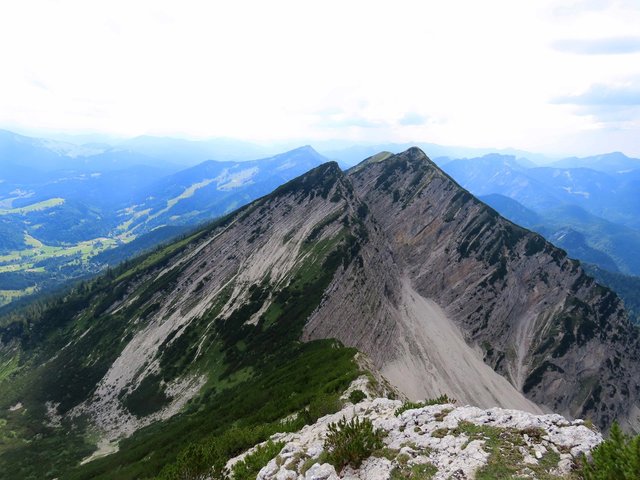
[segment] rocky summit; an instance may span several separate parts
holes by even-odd
[[[297,432],[274,435],[270,441],[282,446],[279,452],[258,472],[258,480],[334,480],[339,478],[377,480],[411,478],[456,479],[493,478],[567,479],[571,477],[583,457],[602,441],[601,434],[586,426],[582,420],[570,421],[557,414],[536,415],[520,411],[497,408],[484,409],[447,403],[405,409],[402,401],[383,398],[376,398],[355,404],[348,404],[339,412],[326,416]],[[344,420],[349,421],[355,418],[368,418],[381,433],[383,444],[364,459],[358,467],[350,465],[338,468],[328,462],[326,440],[330,425]],[[230,470],[257,450],[259,446],[229,461],[227,466]]]

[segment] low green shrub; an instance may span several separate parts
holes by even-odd
[[[637,480],[640,476],[640,435],[633,437],[625,435],[621,430],[618,424],[614,422],[610,432],[609,438],[595,448],[592,452],[592,462],[583,457],[581,472],[582,477],[586,480]]]
[[[242,461],[237,463],[233,468],[233,473],[232,478],[235,480],[254,480],[261,469],[282,450],[284,446],[284,442],[274,442],[270,440],[267,443],[259,447],[252,453],[246,456]]]
[[[453,404],[457,403],[457,400],[448,396],[447,394],[441,394],[441,395],[435,398],[425,400],[425,406],[437,405],[446,404]]]
[[[329,424],[328,429],[329,431],[325,440],[324,447],[328,454],[328,460],[339,472],[345,465],[350,465],[355,468],[359,468],[362,462],[371,455],[374,451],[383,447],[382,440],[386,433],[379,429],[374,429],[372,422],[367,418],[361,419],[355,416],[349,423],[344,418],[338,422]]]
[[[354,404],[356,404],[362,401],[368,397],[366,395],[362,390],[356,389],[350,393],[349,397],[349,401]]]
[[[423,402],[415,402],[407,401],[400,407],[395,411],[395,416],[399,416],[404,412],[408,410],[413,409],[422,408],[426,406],[445,404],[454,404],[458,401],[454,399],[445,394],[443,394],[435,398],[428,399]]]
[[[337,393],[331,394],[322,393],[315,396],[307,408],[301,412],[301,416],[304,420],[306,424],[313,424],[320,418],[326,415],[334,413],[340,410],[342,406],[339,395]]]
[[[240,454],[279,430],[279,423],[261,425],[253,427],[233,427],[210,441],[205,441],[190,444],[179,453],[175,462],[166,466],[156,478],[160,480],[203,480],[213,478],[217,480],[225,480],[229,477],[229,473],[225,466],[228,460]],[[242,480],[256,477],[257,473],[269,460],[277,455],[282,448],[283,444],[269,441],[234,467],[233,478]],[[255,473],[251,476],[254,469]]]
[[[400,407],[394,412],[395,416],[399,416],[406,411],[412,409],[422,408],[423,407],[427,405],[423,402],[413,402],[407,401]]]

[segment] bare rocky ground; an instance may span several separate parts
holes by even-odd
[[[519,478],[544,479],[572,479],[578,460],[602,441],[601,434],[586,426],[582,420],[569,421],[557,414],[537,415],[521,411],[497,408],[483,409],[471,406],[459,406],[450,403],[410,409],[396,415],[403,402],[384,398],[374,398],[354,405],[349,403],[339,412],[326,416],[294,433],[273,435],[272,440],[286,443],[279,453],[257,475],[258,480],[304,480],[367,479],[376,480],[409,478],[422,479],[448,479],[503,478],[494,476],[500,472]],[[329,424],[354,417],[369,418],[375,427],[385,432],[384,448],[377,450],[356,469],[348,466],[339,471],[327,461],[324,443]],[[229,468],[255,450],[255,448],[229,461]]]

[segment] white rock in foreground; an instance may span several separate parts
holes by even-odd
[[[394,413],[403,403],[399,401],[380,398],[345,407],[340,412],[320,418],[315,424],[306,426],[300,432],[273,435],[273,440],[286,442],[281,452],[258,473],[258,480],[285,480],[390,479],[392,470],[403,476],[395,478],[474,479],[477,471],[485,466],[492,455],[498,455],[509,467],[517,470],[516,474],[528,478],[538,478],[543,475],[561,478],[569,474],[573,465],[583,453],[587,454],[603,440],[601,434],[589,429],[579,420],[571,422],[559,415],[536,415],[520,411],[496,408],[484,409],[469,406],[457,407],[452,404],[438,405],[409,410],[396,417]],[[343,418],[350,420],[355,416],[370,418],[374,426],[386,432],[384,451],[375,453],[363,462],[358,470],[347,466],[339,472],[330,464],[322,462],[321,456],[328,425]],[[410,472],[430,470],[432,476],[414,476]],[[229,467],[241,458],[229,461]]]

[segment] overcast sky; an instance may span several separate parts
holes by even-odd
[[[547,153],[584,155],[618,150],[640,157],[640,0],[601,1],[499,0],[437,1],[193,1],[105,1],[3,1],[0,8],[0,127],[22,131],[99,132],[127,136],[146,134],[198,137],[225,136],[257,141],[343,139],[372,142],[421,141],[452,145],[504,148],[511,147]]]

